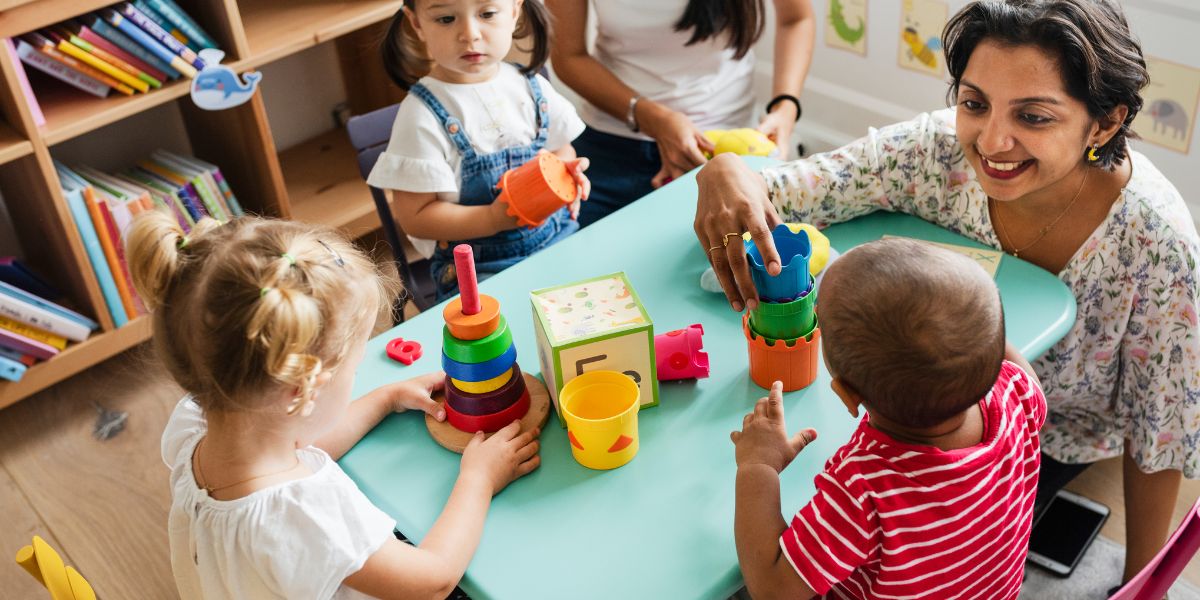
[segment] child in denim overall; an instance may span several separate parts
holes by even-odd
[[[452,248],[461,241],[472,244],[477,272],[484,279],[577,231],[578,202],[553,214],[538,228],[519,227],[504,203],[494,202],[501,174],[534,158],[539,151],[552,151],[566,162],[580,190],[579,199],[585,199],[591,185],[583,174],[588,159],[577,158],[570,143],[585,127],[567,100],[553,90],[544,78],[536,74],[548,55],[549,24],[539,0],[505,0],[490,3],[462,0],[434,4],[426,0],[407,0],[391,24],[384,46],[385,67],[397,83],[410,91],[408,97],[401,103],[390,142],[367,180],[372,186],[393,190],[395,216],[419,252],[429,258],[439,301],[457,292]],[[531,66],[520,68],[503,61],[516,35],[535,39]],[[413,51],[412,32],[432,59],[428,75],[418,78],[414,74],[423,66]]]

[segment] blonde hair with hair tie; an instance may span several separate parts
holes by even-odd
[[[297,395],[286,411],[305,415],[311,411],[314,388],[319,374],[337,367],[357,333],[387,311],[400,286],[396,280],[384,277],[370,259],[333,229],[298,222],[244,217],[222,224],[206,217],[187,235],[166,213],[154,212],[138,216],[127,237],[127,257],[132,281],[152,314],[155,349],[174,379],[191,394],[205,411],[264,410],[261,399],[280,389],[294,389]]]

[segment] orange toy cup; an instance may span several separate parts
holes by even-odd
[[[508,204],[507,214],[517,218],[519,224],[531,228],[540,226],[553,213],[574,201],[577,194],[576,184],[564,161],[550,152],[540,151],[537,156],[523,165],[505,172],[502,176],[498,187],[502,190],[497,200]]]
[[[795,391],[808,386],[816,379],[820,344],[820,332],[819,325],[814,327],[808,335],[791,340],[778,340],[765,338],[752,330],[749,323],[749,313],[743,315],[743,330],[748,343],[750,370],[750,376],[753,382],[764,389],[769,389],[775,380],[783,382],[783,391]]]

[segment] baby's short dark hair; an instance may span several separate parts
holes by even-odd
[[[889,238],[861,245],[836,260],[829,268],[819,291],[818,309],[824,352],[831,372],[859,394],[868,409],[907,427],[928,427],[941,423],[980,401],[996,382],[1005,353],[1004,319],[998,292],[990,276],[969,257],[932,244],[903,238]]]

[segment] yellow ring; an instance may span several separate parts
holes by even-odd
[[[460,390],[467,393],[480,394],[491,392],[498,389],[508,382],[513,373],[513,368],[509,368],[507,371],[496,377],[487,380],[476,382],[463,381],[451,378],[452,384]]]

